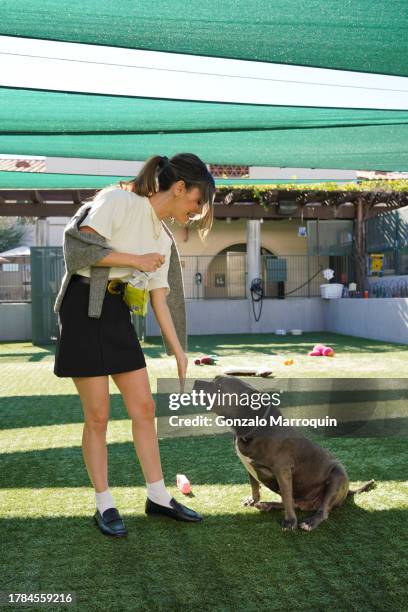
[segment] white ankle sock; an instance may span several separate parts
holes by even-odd
[[[113,499],[108,488],[105,492],[99,492],[99,493],[95,491],[96,506],[101,515],[102,515],[105,510],[116,507]]]
[[[152,501],[156,503],[167,507],[171,507],[169,503],[172,497],[167,490],[164,483],[163,479],[152,483],[146,483],[147,489],[147,497]]]

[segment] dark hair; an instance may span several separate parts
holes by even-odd
[[[198,232],[202,240],[210,230],[213,222],[213,206],[215,194],[215,183],[213,177],[199,157],[190,153],[180,153],[169,159],[164,156],[154,156],[148,159],[136,177],[129,181],[120,181],[120,187],[130,190],[139,195],[148,197],[159,191],[167,191],[175,181],[183,180],[187,190],[197,186],[201,192],[202,212],[198,224]]]

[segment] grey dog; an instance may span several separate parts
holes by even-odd
[[[235,451],[248,472],[252,494],[243,504],[265,511],[276,509],[284,509],[283,529],[292,530],[297,528],[298,522],[295,510],[299,509],[314,512],[310,516],[304,519],[298,527],[308,532],[327,519],[331,510],[341,505],[347,496],[367,490],[375,483],[372,479],[357,490],[350,490],[348,476],[342,464],[326,450],[308,439],[297,428],[275,426],[259,429],[240,424],[248,415],[249,407],[238,402],[230,401],[226,406],[224,402],[215,403],[212,409],[215,413],[227,418],[233,418],[239,424],[233,426]],[[217,376],[212,382],[196,380],[194,390],[225,397],[228,394],[260,394],[255,388],[238,378],[227,376]],[[260,502],[260,490],[261,484],[281,496],[282,502]],[[267,413],[276,418],[282,414],[278,408],[270,406]]]

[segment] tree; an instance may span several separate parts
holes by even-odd
[[[26,224],[17,217],[17,221],[14,217],[0,217],[0,253],[16,247],[20,245],[23,236],[25,232],[24,225]]]

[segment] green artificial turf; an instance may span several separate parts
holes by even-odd
[[[353,485],[375,478],[376,488],[356,496],[334,511],[329,520],[312,532],[283,532],[280,527],[281,511],[266,513],[242,506],[242,499],[250,493],[246,472],[233,451],[231,434],[160,439],[163,469],[170,492],[181,501],[206,515],[204,523],[190,525],[160,518],[147,518],[144,513],[145,488],[141,471],[134,454],[129,421],[118,390],[111,381],[111,419],[109,431],[110,486],[130,533],[126,540],[113,540],[103,537],[92,522],[94,499],[83,463],[81,451],[82,410],[72,379],[59,379],[53,375],[54,346],[35,347],[29,343],[0,344],[1,391],[0,396],[0,430],[1,532],[2,549],[0,592],[76,592],[76,607],[50,606],[44,609],[109,610],[203,610],[207,611],[304,610],[406,610],[406,587],[408,527],[407,438],[395,436],[366,438],[321,437],[317,439],[345,464]],[[278,377],[408,377],[408,347],[330,334],[307,334],[298,338],[263,335],[190,337],[190,376],[211,377],[230,364],[269,364]],[[176,377],[174,359],[165,356],[159,340],[151,340],[144,345],[153,392],[158,377]],[[336,352],[335,359],[314,359],[306,355],[316,341],[332,345]],[[174,486],[178,472],[187,474],[193,486],[193,496],[185,498]],[[218,366],[192,366],[193,358],[204,353],[216,353],[221,357]],[[295,358],[292,367],[282,364],[286,356]],[[263,491],[263,500],[274,499],[274,494]],[[43,609],[36,605],[19,609]]]

